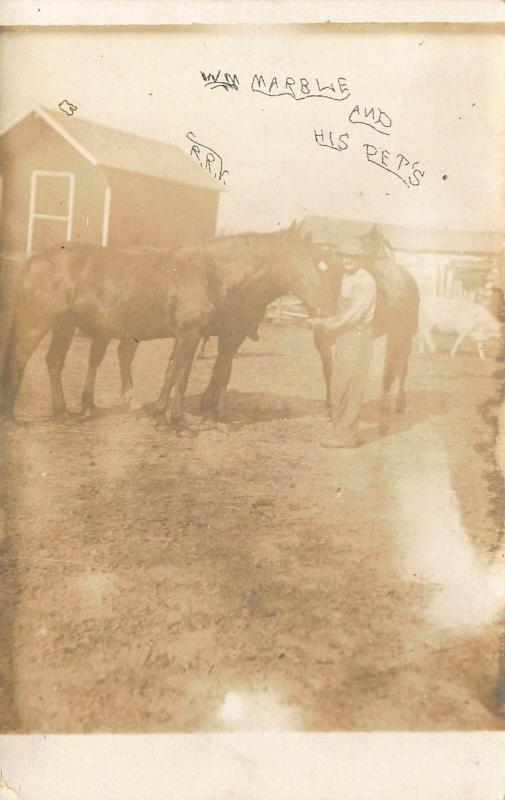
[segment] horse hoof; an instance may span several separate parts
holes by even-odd
[[[215,430],[222,433],[230,433],[233,428],[227,423],[216,421],[214,425],[214,430]]]
[[[94,420],[99,414],[98,409],[94,407],[86,407],[81,409],[78,416],[81,421]]]
[[[405,398],[401,397],[399,397],[396,402],[395,407],[395,413],[404,413],[405,411],[406,406],[406,402]]]
[[[201,432],[213,430],[216,428],[216,423],[214,419],[204,417],[196,422],[197,431]]]
[[[165,416],[157,413],[154,417],[154,426],[156,430],[168,430],[170,426],[169,425],[167,420]]]
[[[172,417],[170,421],[171,425],[177,436],[182,437],[193,437],[198,434],[191,428],[185,417]]]
[[[175,430],[178,438],[196,438],[198,435],[197,431],[189,427],[177,427]]]
[[[25,429],[28,427],[28,423],[23,421],[19,421],[12,416],[6,416],[0,419],[0,424],[2,431],[7,432],[13,432],[19,430]]]
[[[67,409],[55,411],[52,416],[55,423],[64,424],[74,420],[76,415],[72,413]]]

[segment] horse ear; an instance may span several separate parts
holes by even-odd
[[[300,230],[301,228],[301,224],[298,224],[295,219],[285,232],[286,239],[290,242],[295,243],[301,240]]]

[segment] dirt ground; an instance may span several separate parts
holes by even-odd
[[[215,731],[243,728],[315,730],[494,730],[505,726],[490,710],[489,700],[497,678],[500,625],[487,614],[487,579],[492,573],[502,512],[501,480],[492,462],[493,426],[486,403],[498,396],[497,360],[480,361],[471,346],[450,360],[446,350],[428,357],[412,356],[407,413],[394,419],[388,435],[378,433],[378,401],[384,344],[377,342],[363,418],[366,445],[354,451],[330,451],[319,445],[330,433],[324,409],[321,368],[308,331],[295,325],[262,324],[260,342],[247,341],[236,359],[228,397],[228,430],[203,430],[193,440],[155,429],[145,410],[130,412],[118,405],[118,371],[114,347],[109,351],[99,373],[97,395],[106,410],[93,420],[56,424],[50,418],[44,342],[30,362],[17,408],[18,419],[29,423],[3,432],[2,489],[5,511],[2,546],[0,659],[2,730],[23,732],[158,731]],[[155,399],[170,346],[168,342],[142,343],[133,369],[137,391],[144,405]],[[87,361],[88,340],[75,338],[64,373],[67,401],[76,410]],[[206,359],[195,362],[187,407],[193,416],[211,370],[215,345],[211,342]]]

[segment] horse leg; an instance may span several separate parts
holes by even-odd
[[[183,404],[184,395],[196,350],[200,337],[200,332],[190,332],[176,337],[174,345],[165,373],[164,380],[160,393],[153,410],[153,415],[157,420],[157,426],[161,425],[164,420],[172,388],[176,386],[177,395],[171,417],[174,424],[179,429],[184,427]]]
[[[174,343],[171,352],[169,360],[169,363],[173,362],[175,354],[176,346],[176,342],[174,339]]]
[[[39,316],[35,323],[29,316],[25,315],[23,320],[14,319],[6,355],[2,384],[2,396],[0,412],[0,417],[7,419],[13,419],[16,399],[28,361],[42,339],[48,332],[56,320],[48,314]]]
[[[333,359],[331,346],[321,340],[314,337],[316,346],[318,350],[321,359],[326,390],[326,410],[328,415],[331,416],[331,398],[330,391],[333,367]]]
[[[127,404],[129,410],[136,410],[141,407],[134,395],[133,378],[131,369],[133,360],[138,347],[138,342],[133,339],[124,339],[119,342],[117,350],[121,381],[121,401]]]
[[[459,333],[453,346],[453,347],[450,352],[450,358],[454,357],[459,347],[463,341],[466,337],[466,332],[462,332],[464,333]]]
[[[81,404],[80,415],[83,417],[91,414],[96,410],[95,401],[95,387],[97,370],[104,357],[110,339],[106,338],[94,338],[91,342],[87,373],[84,387],[81,399]]]
[[[386,433],[390,426],[391,416],[391,401],[390,394],[393,382],[398,373],[398,349],[397,342],[394,340],[392,332],[389,332],[387,337],[385,359],[383,378],[383,389],[380,403],[379,420],[379,429],[381,433]]]
[[[50,380],[52,404],[52,413],[54,418],[64,418],[68,413],[65,401],[62,383],[62,373],[67,353],[71,343],[76,327],[73,321],[64,318],[53,327],[51,341],[46,357],[46,362]]]
[[[200,333],[198,330],[193,332],[189,332],[182,337],[180,348],[174,354],[174,394],[171,412],[171,422],[173,427],[178,431],[189,428],[184,417],[184,402],[185,394],[194,359],[200,338]]]
[[[167,366],[165,370],[164,379],[159,395],[152,411],[152,416],[157,418],[160,423],[164,417],[168,404],[171,392],[175,382],[174,367],[175,356],[178,348],[178,340],[176,336]]]
[[[251,339],[253,341],[259,341],[260,336],[259,335],[259,328],[260,322],[258,322],[254,329],[250,331],[247,338]]]
[[[409,359],[412,346],[411,342],[408,342],[405,346],[401,353],[398,354],[398,369],[399,387],[395,409],[396,413],[404,413],[406,405],[405,384],[408,371]]]
[[[429,352],[431,353],[435,353],[437,349],[436,344],[433,338],[431,330],[426,330],[423,334],[425,343]]]
[[[246,337],[246,333],[239,332],[230,336],[225,334],[218,337],[218,354],[214,366],[210,382],[202,397],[200,410],[203,417],[218,422],[221,401],[231,376],[233,358]]]
[[[202,339],[202,343],[197,357],[199,359],[203,359],[205,356],[205,348],[208,342],[210,337],[205,337]]]

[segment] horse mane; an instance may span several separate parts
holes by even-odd
[[[280,229],[276,231],[263,232],[253,231],[247,231],[234,234],[227,234],[219,236],[214,239],[215,242],[222,242],[231,241],[235,242],[240,241],[246,241],[252,239],[256,241],[270,240],[276,238],[282,239],[291,232],[291,228],[286,228],[284,229]]]
[[[385,250],[388,251],[394,257],[395,252],[393,247],[390,242],[386,237],[382,237],[382,243]]]
[[[292,237],[292,240],[308,241],[306,237],[301,234],[301,224],[297,224],[295,220],[288,228],[280,228],[275,231],[243,231],[240,233],[229,233],[218,236],[214,239],[215,242],[240,241],[246,241],[250,239],[257,241],[270,241],[273,239],[288,239]]]

